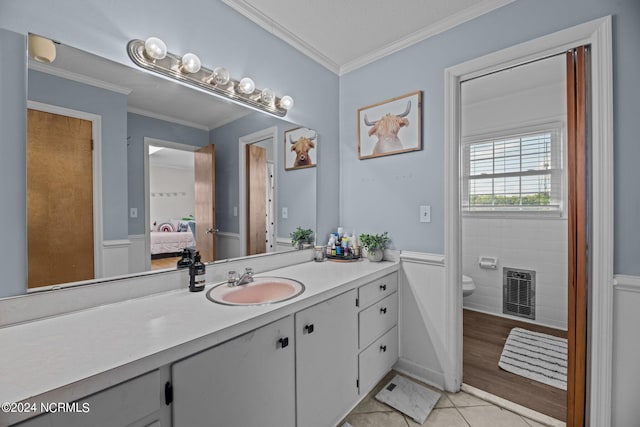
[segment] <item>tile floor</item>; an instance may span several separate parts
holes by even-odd
[[[432,387],[424,385],[443,394],[423,425],[423,426],[436,427],[538,427],[543,425],[473,396],[465,392],[453,393],[442,392]],[[338,426],[342,426],[346,421],[354,427],[411,427],[420,426],[416,422],[390,407],[375,400],[375,394],[393,378],[398,373],[392,370],[374,389]]]

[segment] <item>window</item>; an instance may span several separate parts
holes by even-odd
[[[515,132],[505,135],[471,139],[465,142],[463,148],[464,171],[462,207],[465,212],[546,212],[562,214],[563,187],[562,134],[560,125],[548,125],[534,130]]]

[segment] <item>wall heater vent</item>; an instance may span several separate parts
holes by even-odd
[[[535,319],[535,271],[518,269],[507,267],[503,267],[503,313],[527,318],[531,319]]]

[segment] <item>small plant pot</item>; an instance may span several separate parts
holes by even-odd
[[[380,262],[383,260],[384,254],[383,250],[377,249],[370,249],[368,250],[367,251],[367,258],[372,262]]]

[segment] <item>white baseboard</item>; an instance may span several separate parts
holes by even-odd
[[[431,369],[421,366],[409,360],[400,357],[392,369],[411,377],[442,390],[444,390],[444,373],[435,371]]]

